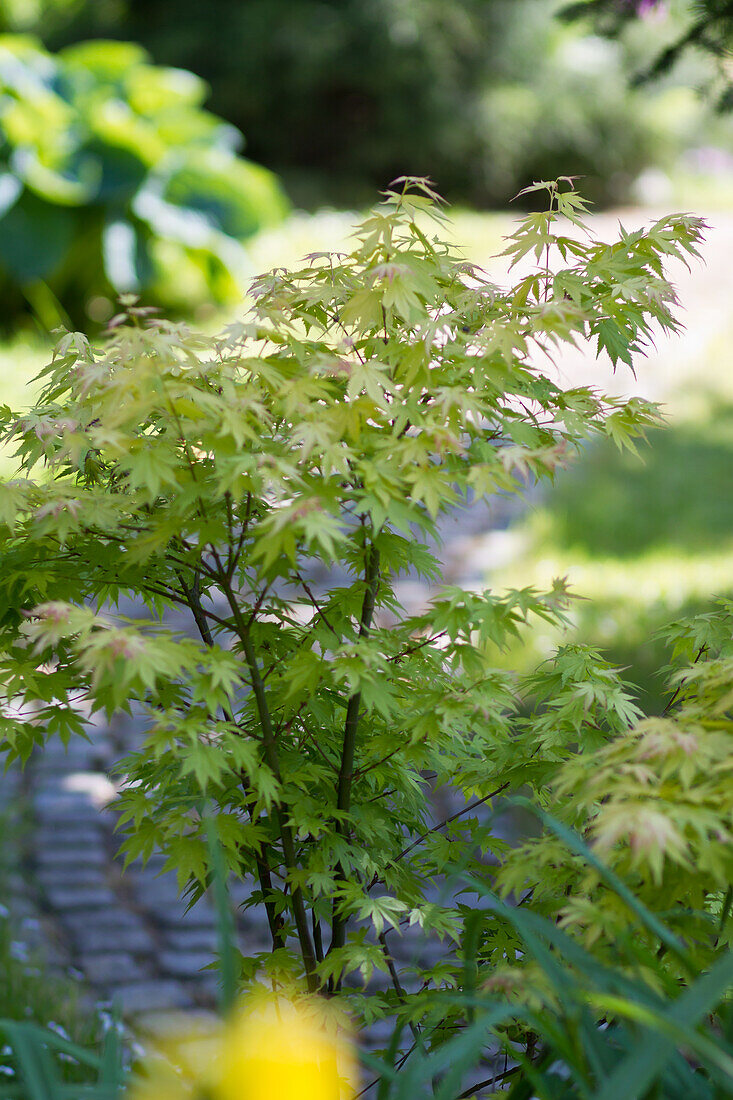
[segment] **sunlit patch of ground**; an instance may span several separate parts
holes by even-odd
[[[527,668],[548,656],[559,643],[577,640],[603,648],[613,662],[627,668],[626,677],[638,687],[643,704],[653,712],[663,708],[666,696],[658,670],[670,660],[667,648],[653,636],[666,624],[689,613],[709,610],[715,598],[733,595],[733,408],[719,399],[689,402],[688,417],[650,434],[649,443],[638,457],[619,453],[609,445],[590,446],[516,528],[514,560],[490,572],[491,587],[535,585],[544,589],[555,576],[566,576],[574,592],[585,598],[572,605],[570,627],[562,632],[543,625],[525,633],[521,643],[502,658],[511,667]]]

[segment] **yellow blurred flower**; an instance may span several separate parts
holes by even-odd
[[[129,1100],[196,1100],[203,1095],[214,1100],[353,1100],[357,1087],[357,1072],[351,1044],[319,998],[290,998],[262,995],[242,1005],[231,1020],[207,1036],[183,1029],[165,1038],[145,1067],[145,1074],[132,1089]]]
[[[219,1078],[214,1094],[217,1100],[334,1100],[343,1100],[354,1095],[354,1065],[347,1045],[333,1026],[329,1027],[323,1013],[314,1002],[294,1003],[290,1001],[269,999],[241,1012],[225,1030]]]

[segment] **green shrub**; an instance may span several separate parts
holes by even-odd
[[[596,31],[609,37],[618,38],[630,23],[650,17],[658,24],[666,22],[661,35],[652,39],[643,64],[635,75],[637,83],[651,81],[665,76],[681,63],[706,56],[716,63],[705,84],[707,93],[714,93],[719,110],[730,111],[733,106],[733,89],[727,62],[733,40],[733,10],[727,0],[692,0],[669,6],[661,0],[569,0],[559,12],[565,20],[581,19],[590,23]]]
[[[430,827],[426,799],[428,783],[449,784],[476,803],[524,785],[546,799],[560,763],[575,754],[592,771],[595,750],[624,741],[639,715],[617,673],[592,651],[565,652],[524,685],[495,667],[498,652],[531,616],[557,624],[568,606],[565,587],[477,593],[446,586],[424,613],[408,614],[398,601],[397,579],[409,571],[436,578],[440,564],[430,544],[440,515],[472,495],[520,492],[527,477],[548,478],[584,438],[602,434],[623,446],[657,419],[654,405],[605,397],[586,387],[563,390],[533,363],[533,352],[589,337],[615,361],[628,362],[656,323],[674,330],[674,291],[662,273],[665,258],[696,252],[702,222],[679,214],[606,245],[583,236],[581,198],[564,184],[537,184],[549,197],[549,209],[529,216],[510,238],[507,255],[536,261],[510,290],[496,288],[434,234],[441,210],[427,185],[409,181],[365,218],[349,255],[315,254],[301,271],[273,271],[254,282],[252,315],[217,337],[204,337],[131,305],[107,343],[97,348],[79,333],[63,337],[36,408],[21,417],[6,411],[5,441],[17,446],[22,476],[0,486],[1,681],[6,695],[33,715],[2,719],[3,743],[10,757],[26,758],[53,731],[67,737],[86,728],[77,700],[108,714],[139,701],[149,719],[146,744],[123,763],[122,819],[132,826],[123,846],[131,859],[162,847],[194,902],[212,879],[204,821],[210,807],[229,872],[258,877],[253,902],[267,911],[273,952],[241,964],[245,979],[262,970],[304,979],[309,988],[337,991],[345,978],[394,973],[384,932],[404,922],[450,939],[464,922],[461,903],[430,900],[431,884],[449,869],[461,844],[472,854],[475,820],[468,816]],[[369,1013],[394,1010],[408,997],[397,980],[390,994],[353,1002]],[[528,724],[518,704],[540,682],[553,702]],[[128,593],[146,601],[151,618],[129,622],[112,609]],[[172,632],[160,618],[167,607],[186,613],[199,640]],[[322,596],[311,582],[314,562],[342,572]],[[427,985],[456,979],[442,964],[422,975]],[[575,223],[575,237],[555,234],[558,214]],[[499,856],[506,846],[494,837],[488,843]]]
[[[613,959],[602,962],[549,919],[538,914],[530,896],[514,907],[503,902],[482,882],[455,871],[450,883],[455,893],[475,892],[482,906],[467,915],[458,953],[463,967],[458,988],[432,991],[410,1043],[404,1038],[405,1018],[398,1020],[387,1049],[378,1055],[363,1053],[365,1093],[386,1100],[418,1100],[429,1097],[456,1100],[476,1095],[545,1100],[616,1100],[638,1100],[657,1095],[669,1100],[727,1100],[733,1080],[733,1014],[729,995],[733,978],[733,957],[719,934],[728,914],[702,929],[707,961],[704,970],[672,930],[687,918],[675,906],[661,922],[577,835],[549,815],[540,814],[546,830],[586,865],[593,868],[631,918],[629,933],[616,939]],[[0,1019],[0,1035],[9,1042],[3,1051],[21,1075],[2,1094],[24,1100],[58,1100],[70,1094],[60,1071],[86,1077],[83,1094],[93,1100],[116,1100],[125,1082],[132,1087],[128,1095],[185,1100],[199,1087],[212,1091],[212,1062],[223,1034],[217,1027],[197,1036],[181,1017],[177,1032],[169,1032],[155,1057],[138,1063],[131,1074],[126,1052],[113,1031],[94,1046],[80,1047],[37,1025]],[[499,938],[514,945],[520,955],[488,973],[482,957],[486,943]],[[666,971],[660,946],[676,948],[686,962],[688,973],[683,986]],[[220,906],[220,940],[233,949],[230,911]],[[236,977],[223,950],[221,966],[224,987]],[[214,881],[225,902],[226,883],[214,857]],[[292,1041],[292,1016],[282,1023],[282,1041]],[[170,1072],[172,1065],[184,1067],[181,1076]],[[229,1014],[226,999],[221,1006],[225,1019]]]
[[[126,291],[142,294],[146,301],[176,306],[209,300],[224,301],[240,292],[247,267],[244,239],[283,216],[286,205],[272,174],[234,154],[241,135],[200,107],[206,91],[202,81],[189,72],[153,66],[140,46],[118,42],[87,42],[51,55],[32,39],[19,36],[0,37],[0,290],[3,300],[0,320],[7,323],[28,304],[47,323],[59,322],[56,299],[77,324],[108,319],[113,311],[109,300]]]
[[[610,890],[600,864],[579,868],[577,851],[568,851],[558,836],[535,837],[511,853],[498,877],[504,892],[531,890],[534,905],[613,956],[620,941],[632,937],[639,950],[659,950],[659,958],[674,976],[710,965],[709,951],[731,941],[733,926],[730,921],[733,873],[733,721],[731,710],[733,675],[733,602],[723,600],[714,611],[668,625],[663,635],[673,658],[666,671],[669,695],[661,715],[641,716],[612,739],[599,739],[591,761],[581,752],[567,757],[551,777],[546,794],[563,817],[592,841],[594,851],[619,873],[650,912],[668,920],[674,902],[673,930],[679,940],[660,943],[659,927],[649,927],[646,935],[634,928],[634,912]],[[588,650],[568,644],[533,677],[539,706],[526,723],[526,737],[539,748],[551,751],[574,736],[592,738],[581,716],[590,694],[583,682]],[[705,932],[712,927],[716,929],[712,944]]]

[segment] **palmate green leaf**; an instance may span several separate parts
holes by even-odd
[[[597,338],[598,353],[606,351],[615,368],[619,360],[631,366],[633,362],[633,355],[640,349],[634,342],[633,330],[624,329],[614,320],[609,318],[601,321],[593,328],[593,333]]]
[[[76,231],[75,214],[57,206],[45,203],[30,191],[25,191],[18,200],[0,219],[0,264],[11,277],[23,285],[29,284],[34,280],[51,278],[62,264]]]
[[[203,886],[207,886],[208,862],[206,841],[199,834],[192,834],[168,838],[166,854],[169,858],[163,870],[175,870],[180,891],[184,889],[190,880],[196,880]]]

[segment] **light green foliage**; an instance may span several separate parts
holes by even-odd
[[[144,50],[134,44],[98,41],[74,45],[52,56],[33,38],[8,35],[0,38],[0,263],[6,320],[26,302],[46,321],[54,316],[54,298],[77,320],[86,317],[90,299],[140,291],[149,300],[178,305],[209,299],[227,300],[239,292],[247,265],[243,241],[263,226],[279,221],[286,205],[272,174],[234,154],[242,135],[200,107],[207,90],[202,80],[187,71],[152,66]],[[103,321],[103,304],[91,302],[88,317]]]
[[[674,902],[676,930],[709,955],[706,930],[717,928],[714,946],[730,942],[731,882],[733,878],[733,724],[731,717],[731,687],[733,676],[733,604],[724,600],[715,611],[675,623],[662,632],[662,639],[672,647],[673,664],[667,669],[670,696],[663,714],[625,722],[617,734],[589,757],[580,753],[565,761],[552,783],[555,807],[563,806],[567,819],[586,831],[595,851],[632,886],[649,910],[665,914]],[[499,875],[504,890],[530,888],[534,902],[560,918],[562,926],[578,929],[590,945],[598,942],[610,951],[635,928],[635,914],[608,889],[594,866],[582,871],[555,836],[541,836],[512,853]],[[536,681],[552,699],[539,725],[552,713],[559,728],[581,737],[596,726],[589,711],[578,724],[569,722],[563,712],[574,699],[584,708],[587,684],[562,685],[562,654],[539,671]],[[678,959],[668,958],[676,971]],[[703,953],[701,967],[710,961]]]
[[[78,333],[63,337],[36,408],[22,417],[6,413],[5,439],[17,443],[21,476],[0,486],[0,606],[2,610],[2,683],[9,704],[2,729],[8,755],[25,759],[53,731],[65,737],[85,731],[84,706],[109,714],[137,700],[148,715],[148,740],[120,766],[127,780],[120,799],[129,859],[161,846],[194,900],[211,882],[204,814],[210,809],[229,870],[255,873],[272,934],[273,954],[243,963],[245,977],[262,968],[304,977],[311,988],[339,989],[344,976],[389,969],[387,929],[406,923],[451,939],[464,921],[462,904],[427,900],[427,888],[475,845],[476,821],[469,814],[431,828],[426,800],[431,785],[450,785],[477,801],[520,786],[545,792],[563,758],[615,743],[637,716],[614,671],[596,653],[568,647],[525,688],[496,666],[498,652],[531,619],[561,622],[569,597],[561,580],[545,591],[473,592],[444,587],[425,613],[407,614],[395,586],[405,573],[440,577],[433,537],[439,517],[471,495],[520,492],[527,479],[549,478],[583,438],[601,434],[628,446],[657,416],[649,402],[608,398],[588,388],[561,389],[536,363],[584,336],[622,361],[649,337],[653,323],[674,329],[674,295],[662,269],[667,257],[694,253],[702,231],[700,219],[677,215],[606,245],[584,235],[581,200],[565,182],[544,184],[551,210],[526,218],[509,243],[513,259],[531,255],[532,269],[507,291],[495,286],[434,235],[443,219],[437,198],[424,183],[407,179],[358,226],[351,254],[314,254],[300,271],[274,270],[255,281],[251,315],[213,339],[151,316],[128,301],[108,341],[98,348]],[[127,620],[113,608],[128,593],[146,600],[150,619]],[[518,708],[523,692],[543,693],[549,698],[545,713],[528,723]],[[185,637],[163,624],[164,608],[185,612],[198,638]],[[399,984],[370,1002],[370,1013],[396,1007],[406,996]],[[311,578],[315,561],[341,571],[320,596]],[[425,983],[460,982],[460,967],[446,962]],[[570,218],[574,234],[557,233],[557,214]],[[480,844],[501,855],[504,845],[491,836]]]
[[[551,919],[539,915],[531,904],[509,905],[499,899],[480,880],[469,883],[483,900],[483,909],[470,914],[460,949],[464,962],[464,988],[434,995],[435,1025],[422,1040],[430,1048],[409,1059],[395,1059],[396,1043],[382,1063],[367,1057],[367,1066],[379,1073],[380,1097],[403,1100],[432,1095],[454,1100],[474,1096],[538,1097],[542,1100],[616,1099],[637,1100],[655,1095],[670,1100],[722,1100],[729,1096],[733,1072],[733,1017],[730,1000],[733,957],[711,926],[703,934],[710,946],[706,968],[700,968],[671,929],[682,914],[679,905],[670,910],[668,924],[661,921],[596,857],[579,836],[548,815],[540,815],[564,852],[571,851],[584,864],[593,865],[611,893],[634,914],[633,931],[616,939],[614,957],[602,962]],[[521,961],[495,969],[487,980],[481,966],[482,943],[499,929],[515,937]],[[684,989],[665,969],[664,955],[655,948],[660,939],[688,965],[689,981]],[[636,936],[652,931],[655,943],[641,947]],[[639,976],[640,960],[648,973]]]

